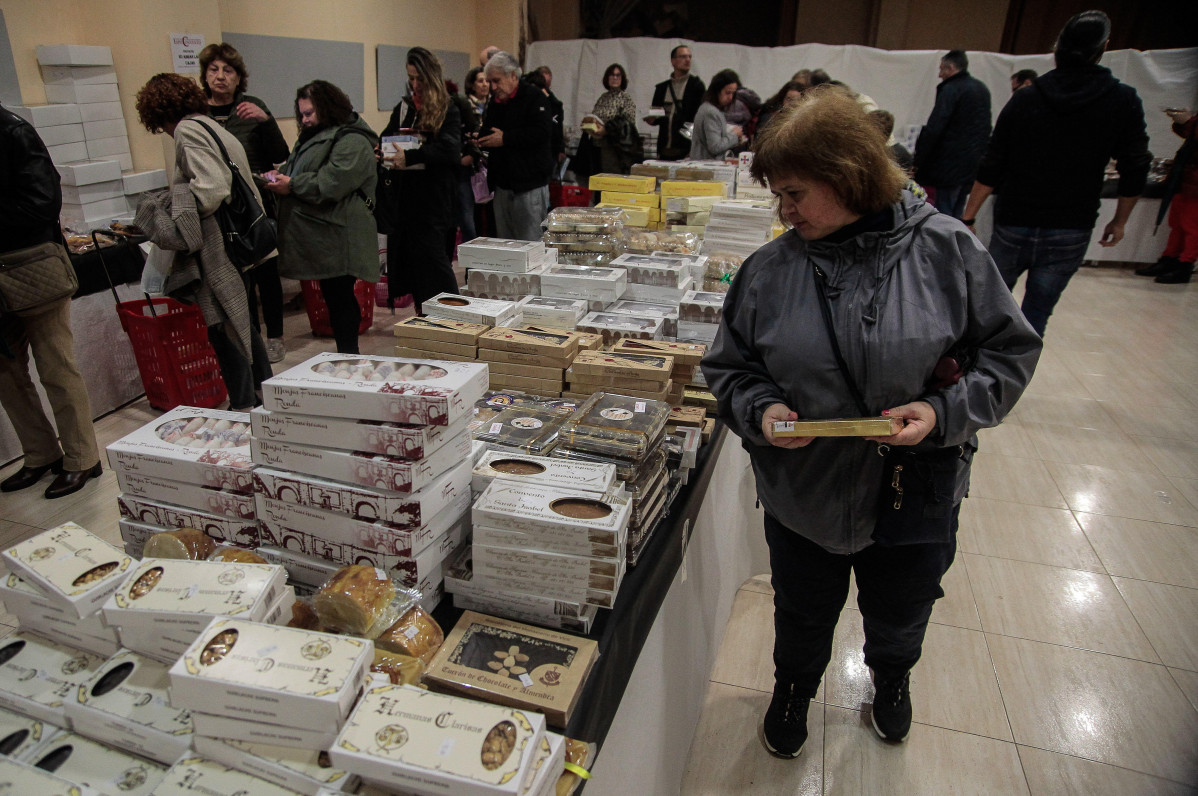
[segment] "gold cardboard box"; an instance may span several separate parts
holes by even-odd
[[[887,436],[898,433],[903,428],[903,422],[900,418],[878,417],[867,417],[863,418],[845,418],[816,420],[778,421],[773,424],[773,432],[775,437],[848,437]]]

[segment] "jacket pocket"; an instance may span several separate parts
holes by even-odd
[[[959,469],[964,463],[964,449],[960,446],[932,451],[916,451],[891,448],[884,454],[885,463],[878,507],[878,514],[872,538],[877,543],[883,546],[949,542],[955,530],[956,483]]]

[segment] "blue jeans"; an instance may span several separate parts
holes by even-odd
[[[1091,230],[1038,228],[995,225],[990,243],[989,250],[1008,288],[1013,289],[1020,275],[1026,271],[1028,275],[1021,309],[1035,331],[1044,337],[1047,321],[1071,278],[1081,265],[1091,237]]]
[[[938,211],[958,219],[962,217],[967,198],[972,188],[973,181],[964,184],[941,186],[935,185],[935,200],[934,205]]]

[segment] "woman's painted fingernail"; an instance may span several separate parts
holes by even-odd
[[[890,411],[888,408],[887,410],[884,410],[880,413],[885,416],[886,416],[890,415]]]

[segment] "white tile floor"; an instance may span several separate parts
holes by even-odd
[[[810,740],[800,759],[782,762],[763,753],[755,734],[772,685],[770,588],[767,579],[749,580],[740,591],[711,680],[682,790],[683,794],[956,793],[1180,794],[1198,792],[1198,424],[1192,420],[1198,410],[1198,287],[1157,285],[1122,269],[1084,269],[1075,277],[1051,321],[1041,369],[1006,425],[983,433],[971,497],[963,508],[958,559],[944,580],[947,596],[935,608],[923,658],[911,677],[916,726],[906,744],[879,742],[867,719],[872,693],[861,657],[860,618],[851,594],[836,640],[833,659],[809,718]],[[116,482],[108,470],[77,495],[47,503],[36,488],[0,496],[0,544],[7,545],[71,518],[117,542]],[[333,347],[330,340],[312,338],[303,312],[291,312],[286,321],[287,358],[275,372]],[[142,398],[96,422],[101,447],[158,415]],[[362,340],[363,353],[387,353],[394,345],[384,309]],[[14,624],[12,616],[0,614],[0,635]],[[15,471],[19,462],[0,469],[0,479]]]
[[[883,744],[869,722],[872,691],[861,655],[862,631],[854,594],[844,609],[828,671],[810,711],[808,746],[795,761],[774,760],[762,750],[755,731],[772,689],[772,598],[767,575],[748,581],[739,591],[715,666],[682,788],[682,794],[982,793],[1011,794],[1177,794],[1198,792],[1198,422],[1198,288],[1160,285],[1125,270],[1085,268],[1073,279],[1050,323],[1040,367],[1024,398],[1003,427],[982,432],[971,495],[962,511],[958,558],[944,581],[946,596],[935,608],[922,659],[911,676],[915,726],[905,744]]]

